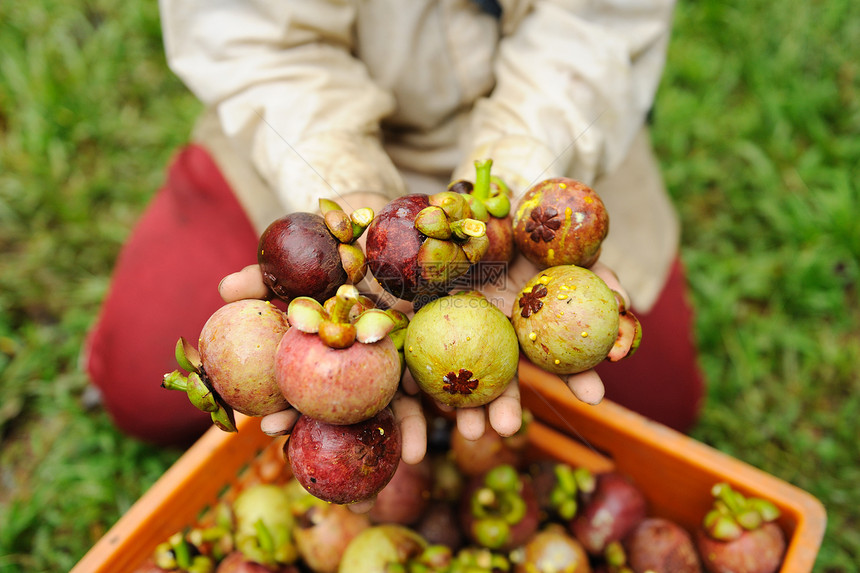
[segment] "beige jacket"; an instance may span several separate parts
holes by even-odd
[[[473,178],[475,158],[493,158],[493,169],[520,195],[534,182],[561,174],[594,185],[610,209],[611,231],[601,259],[617,271],[637,307],[646,311],[658,294],[677,248],[678,225],[642,128],[662,73],[671,22],[673,0],[501,0],[501,18],[485,13],[472,0],[160,0],[168,65],[210,110],[195,136],[212,150],[259,231],[284,212],[316,210],[318,197],[336,198],[348,209],[351,192],[376,192],[390,199],[407,192],[437,192],[454,178]]]

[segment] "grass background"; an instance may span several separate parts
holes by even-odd
[[[709,385],[708,403],[694,437],[811,492],[826,504],[830,521],[815,571],[855,571],[860,560],[860,291],[860,93],[860,11],[855,0],[681,1],[667,66],[654,114],[654,142],[684,225],[682,255],[688,269],[702,363]],[[67,571],[178,455],[179,451],[159,450],[125,437],[114,430],[103,411],[83,400],[86,380],[78,365],[81,344],[106,292],[113,263],[126,236],[162,178],[171,154],[185,141],[200,106],[165,66],[156,3],[142,0],[34,0],[30,2],[0,2],[0,526],[0,571]]]

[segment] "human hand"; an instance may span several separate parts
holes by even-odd
[[[518,256],[509,266],[504,282],[486,284],[481,289],[485,296],[505,312],[510,317],[514,311],[521,289],[533,277],[539,273],[540,269],[523,256]],[[596,371],[590,369],[583,372],[561,377],[575,396],[582,401],[593,405],[602,402],[605,391],[602,381]],[[598,261],[589,269],[604,281],[613,290],[620,294],[626,306],[630,305],[629,295],[620,283],[618,278],[610,268]],[[513,413],[503,409],[503,419],[497,420],[499,424],[511,427],[514,423]],[[516,393],[518,399],[519,393],[518,387]]]

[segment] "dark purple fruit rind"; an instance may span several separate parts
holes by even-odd
[[[422,194],[410,194],[393,200],[380,210],[367,230],[366,241],[366,253],[369,269],[375,278],[385,290],[400,299],[411,300],[428,288],[427,281],[423,280],[418,260],[418,252],[426,237],[415,228],[415,218],[421,210],[429,206],[429,196]]]
[[[338,247],[339,243],[330,232],[322,216],[310,213],[296,212],[285,216],[273,222],[262,234],[259,242],[258,259],[265,284],[278,297],[287,301],[299,296],[308,296],[322,302],[334,295],[338,287],[346,283],[348,279],[347,274],[342,265]]]

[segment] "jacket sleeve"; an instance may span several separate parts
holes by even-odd
[[[597,176],[613,171],[624,158],[633,139],[641,129],[654,98],[662,74],[669,37],[673,6],[672,0],[536,0],[524,11],[522,2],[504,0],[503,35],[495,63],[496,85],[490,96],[477,102],[464,143],[465,157],[453,177],[469,177],[475,159],[493,157],[495,173],[503,177],[517,194],[524,191],[531,184],[551,176],[566,175],[591,184]]]
[[[316,211],[319,197],[339,199],[354,191],[379,192],[391,197],[403,194],[402,180],[380,144],[379,120],[393,110],[393,97],[374,84],[363,65],[351,55],[355,10],[350,2],[239,0],[159,0],[168,65],[205,105],[215,107],[223,128],[238,153],[246,155],[269,186],[275,190],[286,211]],[[348,210],[362,206],[341,204]]]

